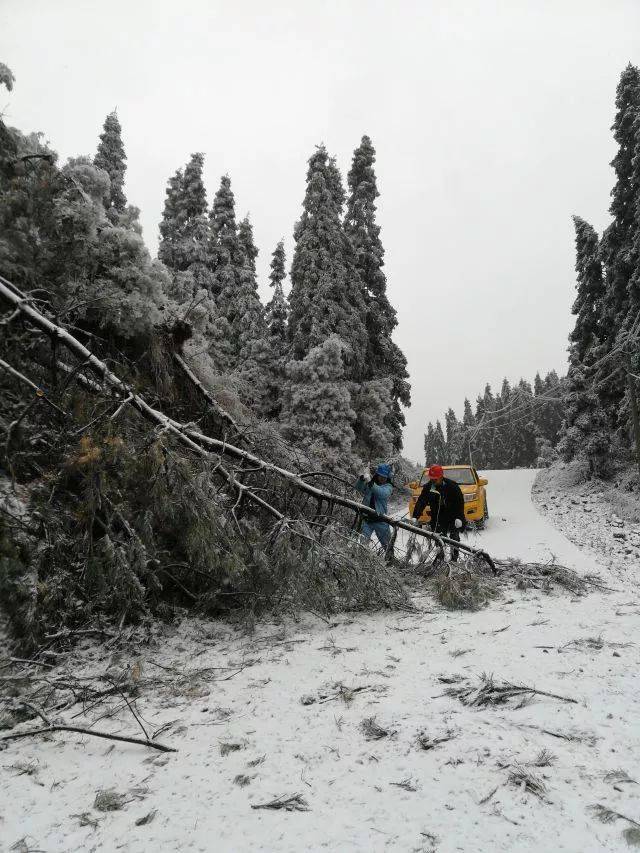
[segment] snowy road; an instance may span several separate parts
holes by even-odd
[[[428,597],[417,597],[420,613],[341,614],[328,624],[311,617],[284,625],[263,624],[249,637],[222,623],[188,620],[142,652],[143,681],[137,709],[153,731],[168,723],[160,739],[180,749],[175,755],[157,755],[123,744],[113,748],[94,738],[57,734],[49,741],[31,739],[15,742],[1,755],[0,786],[12,795],[0,804],[0,850],[26,838],[24,849],[116,851],[283,851],[392,851],[488,853],[558,851],[589,853],[627,850],[624,820],[602,825],[588,808],[599,802],[640,822],[637,785],[620,781],[620,770],[640,781],[640,751],[637,625],[640,604],[632,588],[580,598],[515,590],[478,613],[444,611]],[[491,521],[480,542],[498,555],[558,559],[589,571],[595,567],[537,513],[528,499],[533,471],[488,472]],[[445,693],[439,677],[475,680],[483,672],[577,700],[576,704],[540,695],[520,710],[505,706],[470,709]],[[90,647],[73,655],[76,675],[133,662],[106,658],[102,647]],[[96,790],[136,791],[123,810],[103,813],[93,807]],[[252,806],[300,793],[310,810],[299,812],[253,810]],[[512,785],[508,773],[520,764],[546,786],[541,797]],[[369,741],[362,722],[373,716],[389,735]],[[131,716],[123,712],[107,722],[115,731],[131,732]],[[418,743],[419,733],[446,740],[426,751]],[[154,821],[137,827],[135,821],[156,808]],[[552,754],[547,765],[534,766],[543,749]],[[339,685],[359,690],[345,703]]]
[[[479,533],[472,531],[467,540],[470,545],[477,544],[496,557],[516,557],[526,561],[545,561],[555,557],[557,562],[585,572],[597,571],[601,568],[593,557],[584,554],[538,512],[531,500],[531,489],[537,472],[526,468],[508,471],[483,471],[482,475],[488,479],[487,493],[490,519],[485,530]]]

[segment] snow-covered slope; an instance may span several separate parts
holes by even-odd
[[[284,625],[262,625],[248,637],[223,624],[188,620],[142,653],[140,713],[151,730],[169,725],[159,739],[180,749],[177,754],[159,755],[142,748],[65,734],[13,742],[1,755],[0,786],[11,795],[0,800],[0,837],[5,849],[25,837],[25,849],[129,851],[441,851],[562,851],[590,853],[628,849],[621,833],[627,823],[600,824],[587,807],[600,802],[640,822],[637,785],[605,774],[622,770],[640,782],[640,730],[635,709],[639,704],[637,627],[640,604],[634,587],[618,584],[618,591],[575,599],[529,591],[501,599],[480,613],[445,612],[427,598],[418,597],[421,613],[345,614],[328,623],[311,617]],[[586,559],[536,512],[528,496],[534,472],[489,472],[491,521],[479,541],[496,554],[547,559],[550,554],[579,568],[594,569],[593,558]],[[544,696],[517,710],[507,707],[469,708],[447,695],[439,677],[473,679],[484,672],[576,700],[576,704]],[[75,673],[102,671],[111,661],[103,648],[89,647],[68,660]],[[131,797],[124,809],[105,813],[93,808],[97,790],[111,788]],[[510,770],[519,763],[547,787],[541,798],[509,782]],[[302,795],[308,812],[252,809],[280,796]],[[121,712],[97,726],[133,734],[135,724],[130,714]],[[362,722],[373,717],[389,735],[369,741]],[[443,741],[427,751],[419,743],[420,734]],[[553,754],[547,766],[532,767],[543,749]],[[137,827],[135,820],[156,809],[153,821]]]

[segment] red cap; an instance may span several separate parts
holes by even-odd
[[[431,465],[428,471],[428,475],[430,479],[436,480],[442,478],[444,475],[444,471],[442,465]]]

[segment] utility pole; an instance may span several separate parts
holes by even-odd
[[[627,354],[627,375],[632,421],[635,443],[636,459],[639,471],[640,473],[640,419],[638,411],[638,406],[636,392],[635,378],[632,371],[631,354]]]

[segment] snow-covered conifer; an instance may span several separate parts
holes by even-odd
[[[289,381],[282,416],[282,430],[285,437],[316,457],[320,463],[327,467],[339,466],[343,470],[353,463],[352,448],[355,438],[353,427],[357,416],[352,407],[348,384],[344,381],[346,344],[336,335],[331,335],[320,344],[310,350],[303,359],[290,361],[287,366]]]
[[[287,331],[288,303],[283,288],[283,282],[286,276],[284,242],[280,241],[273,252],[269,279],[273,294],[265,309],[266,339],[269,354],[266,365],[264,394],[260,408],[265,417],[278,418],[282,409],[285,379],[285,366],[289,356],[289,347]]]
[[[345,371],[345,380],[360,381],[365,378],[367,341],[366,320],[366,305],[363,286],[355,264],[354,250],[343,229],[340,208],[337,203],[339,174],[330,160],[323,145],[310,157],[302,216],[295,230],[295,248],[291,272],[291,279],[289,332],[293,352],[300,360],[335,333],[347,344]]]
[[[614,220],[605,231],[601,243],[601,251],[605,272],[605,291],[603,297],[602,341],[599,350],[600,357],[606,356],[614,350],[626,348],[626,336],[637,315],[630,303],[630,293],[633,289],[632,280],[638,262],[634,250],[634,240],[638,222],[637,207],[640,202],[640,157],[634,161],[636,150],[636,137],[640,123],[640,70],[629,63],[622,74],[616,92],[616,112],[612,131],[619,148],[612,162],[616,177],[610,210]],[[602,406],[610,419],[611,427],[623,441],[627,438],[627,413],[622,410],[627,389],[625,372],[621,369],[613,373],[604,367],[595,374],[595,389]]]
[[[238,225],[238,241],[245,255],[246,260],[253,272],[256,273],[256,259],[259,253],[254,241],[253,231],[253,227],[248,215],[242,219]]]
[[[447,460],[447,447],[444,432],[440,421],[438,420],[435,425],[433,439],[433,445],[432,449],[433,455],[432,459],[426,460],[427,464],[446,464]]]
[[[94,159],[94,165],[106,172],[110,180],[110,187],[106,202],[108,212],[124,213],[127,203],[124,191],[124,181],[126,169],[126,155],[121,134],[122,129],[116,112],[114,111],[106,117],[96,155]]]
[[[242,231],[244,245],[240,242],[235,215],[235,201],[229,177],[223,175],[210,212],[210,254],[213,276],[213,290],[218,308],[228,327],[229,363],[231,369],[242,368],[243,373],[254,378],[258,363],[268,358],[264,344],[265,332],[264,309],[258,294],[255,267],[257,252],[250,223],[246,221]]]
[[[388,300],[386,278],[382,268],[384,264],[384,251],[380,237],[380,228],[376,221],[376,200],[379,195],[374,167],[375,151],[369,137],[365,135],[354,152],[352,165],[348,175],[349,194],[344,227],[356,253],[356,265],[364,286],[367,304],[366,314],[367,336],[367,372],[369,378],[390,378],[392,382],[392,406],[385,420],[392,433],[393,446],[397,449],[402,448],[402,431],[405,421],[401,405],[410,406],[410,389],[405,356],[392,339],[392,333],[397,324],[396,313]]]

